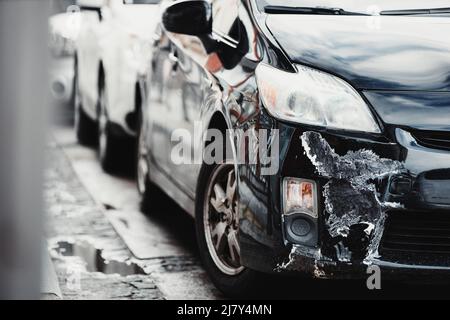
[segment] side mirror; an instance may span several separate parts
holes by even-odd
[[[188,35],[197,36],[207,35],[212,33],[212,9],[209,2],[202,0],[187,0],[185,1],[177,2],[167,7],[163,13],[162,22],[165,29],[170,32]]]

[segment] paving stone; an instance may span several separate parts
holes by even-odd
[[[144,274],[125,276],[117,274],[106,274],[99,272],[91,272],[86,269],[87,262],[78,256],[66,256],[58,251],[60,242],[67,241],[74,243],[83,241],[89,243],[92,250],[100,249],[100,259],[105,259],[105,264],[109,261],[117,261],[125,263],[133,257],[104,215],[103,208],[97,205],[77,177],[64,153],[53,143],[47,150],[48,168],[45,175],[45,182],[44,186],[47,211],[46,235],[51,249],[51,253],[64,299],[72,300],[125,299],[140,299],[159,300],[164,298],[151,276]],[[53,297],[42,297],[48,299]]]

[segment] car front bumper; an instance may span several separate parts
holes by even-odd
[[[403,275],[417,274],[444,277],[450,274],[450,151],[423,147],[407,129],[391,128],[386,136],[345,134],[314,128],[307,128],[280,123],[268,116],[260,122],[262,128],[279,130],[280,144],[279,171],[273,176],[262,176],[256,165],[239,165],[241,209],[241,239],[243,263],[251,268],[263,271],[287,272],[298,271],[320,278],[356,278],[367,277],[367,267],[373,265],[379,266],[386,276],[398,279]],[[312,180],[317,183],[319,216],[315,224],[318,239],[316,245],[293,242],[286,237],[286,220],[283,214],[283,194],[282,181],[287,177]],[[335,154],[332,162],[322,159],[323,163],[335,166],[327,175],[317,163],[324,154],[319,148],[328,145]],[[310,146],[315,153],[309,156],[305,151],[305,133],[312,132],[317,136],[308,143],[324,143],[320,146]],[[381,170],[378,177],[368,174],[366,178],[354,180],[351,174],[345,173],[347,169],[361,176],[370,170]],[[356,182],[363,184],[356,189],[352,187],[346,192],[342,192],[342,187],[352,186]],[[339,191],[332,197],[324,191],[334,187]],[[369,157],[373,163],[364,168],[366,163],[357,157]],[[350,167],[340,170],[335,163],[340,161]],[[359,167],[353,168],[350,159],[360,163]],[[350,211],[354,211],[352,219],[348,219]],[[377,162],[387,166],[380,169]],[[359,214],[361,218],[355,221],[354,216]],[[330,215],[335,214],[335,220],[331,221]],[[348,222],[339,226],[340,220]],[[438,233],[433,232],[442,225]],[[350,152],[352,157],[345,158]]]
[[[68,104],[73,99],[74,79],[74,60],[72,56],[66,57],[56,58],[52,61],[51,65],[50,76],[50,81],[51,97],[57,102],[61,104]]]
[[[299,246],[294,246],[290,255],[290,262],[282,266],[283,271],[278,268],[277,270],[289,274],[294,275],[300,272],[321,279],[334,279],[341,280],[366,279],[373,274],[373,265],[379,268],[381,279],[394,281],[411,281],[412,279],[416,282],[431,283],[450,284],[450,266],[439,266],[433,265],[433,262],[427,263],[425,257],[420,258],[421,264],[386,261],[381,257],[372,260],[370,265],[360,261],[343,262],[333,261],[327,259],[323,260],[315,258],[320,254],[320,249],[307,248]]]

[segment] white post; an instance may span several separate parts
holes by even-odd
[[[40,299],[43,211],[42,190],[45,143],[45,129],[47,122],[47,97],[48,93],[47,68],[47,44],[49,4],[47,0],[0,0],[0,298],[13,299]]]

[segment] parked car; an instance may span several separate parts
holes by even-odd
[[[82,10],[81,17],[81,27],[77,42],[75,63],[76,81],[76,105],[75,130],[80,143],[90,145],[98,143],[100,161],[104,170],[110,172],[114,171],[120,168],[124,153],[133,142],[135,138],[137,128],[136,111],[143,98],[142,87],[139,83],[148,70],[147,66],[153,36],[158,19],[158,0],[107,1],[103,0],[79,0],[78,4]]]
[[[77,32],[76,27],[76,18],[72,12],[67,12],[68,8],[75,3],[75,0],[69,1],[63,1],[59,0],[58,2],[53,2],[54,6],[54,13],[49,19],[49,31],[51,59],[50,80],[50,85],[52,97],[57,104],[65,106],[73,104],[73,90],[74,68],[74,57],[76,36]]]
[[[191,0],[167,5],[162,18],[163,30],[153,52],[148,101],[144,108],[139,143],[138,186],[144,202],[151,206],[153,185],[159,186],[195,218],[201,257],[207,271],[218,288],[230,295],[244,295],[260,278],[260,272],[298,272],[320,278],[365,278],[368,266],[379,265],[385,278],[402,275],[425,276],[448,274],[450,270],[450,39],[447,35],[450,31],[448,1],[419,2],[381,1],[375,9],[370,1],[214,0],[210,2]],[[190,161],[192,154],[206,155],[213,140],[207,139],[209,128],[219,130],[233,151],[216,163]],[[177,157],[180,142],[186,153]],[[272,161],[261,161],[267,154]],[[191,140],[177,138],[190,135]]]

